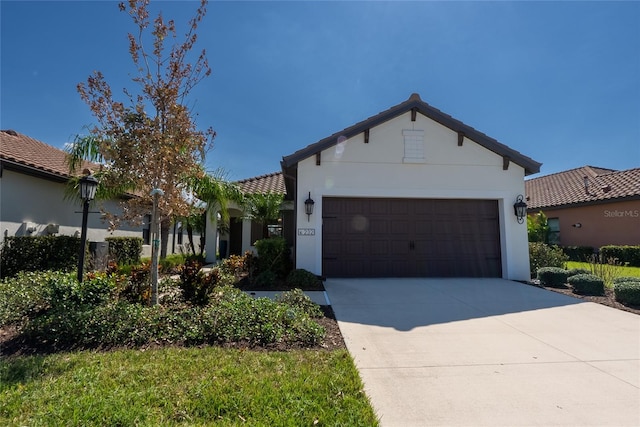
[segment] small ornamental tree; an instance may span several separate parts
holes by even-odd
[[[74,172],[84,158],[105,165],[95,174],[102,187],[99,194],[109,198],[127,191],[135,196],[126,201],[121,216],[110,215],[114,227],[121,220],[132,221],[152,211],[152,302],[157,303],[157,271],[160,243],[160,223],[167,230],[172,217],[189,215],[189,202],[184,195],[191,192],[188,183],[204,175],[205,154],[216,135],[211,128],[204,131],[198,130],[191,112],[185,103],[192,89],[211,72],[203,49],[191,64],[189,55],[197,40],[196,29],[205,15],[207,0],[202,0],[189,25],[183,40],[179,42],[174,21],[164,19],[161,12],[153,21],[149,15],[149,0],[131,0],[118,4],[121,11],[128,13],[136,27],[136,31],[128,35],[130,55],[137,73],[132,79],[135,90],[123,89],[124,101],[116,100],[110,86],[101,72],[97,71],[84,83],[78,84],[78,93],[89,106],[97,121],[87,137],[77,138],[70,150],[70,169]]]

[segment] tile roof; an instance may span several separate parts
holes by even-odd
[[[67,179],[71,176],[66,161],[66,152],[20,133],[10,130],[0,130],[0,159],[5,163],[13,165],[22,169],[29,169],[35,172],[39,172],[60,179]],[[98,165],[84,161],[83,167],[79,172],[86,168],[96,170],[100,167]]]
[[[370,128],[374,127],[410,111],[416,111],[448,128],[461,134],[465,137],[523,167],[527,176],[539,172],[541,164],[460,121],[422,101],[418,94],[414,93],[405,101],[336,133],[304,148],[288,156],[283,157],[282,162],[283,170],[294,167],[298,162],[337,144],[338,137],[342,136],[350,138],[361,133]]]
[[[583,167],[531,179],[525,181],[528,208],[535,210],[545,208],[576,204],[606,201],[623,198],[640,198],[640,168],[637,168],[621,171],[590,166]]]
[[[283,176],[282,172],[276,172],[242,180],[236,182],[240,187],[242,192],[246,194],[259,193],[268,193],[270,192],[284,194],[286,193]]]

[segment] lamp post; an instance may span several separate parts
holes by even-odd
[[[79,259],[78,263],[77,280],[82,283],[83,277],[85,254],[85,250],[87,235],[87,220],[90,201],[94,199],[96,191],[99,182],[91,175],[86,175],[81,178],[79,184],[80,197],[83,201],[83,212],[80,247],[78,259]]]

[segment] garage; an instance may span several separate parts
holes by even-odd
[[[322,274],[327,277],[502,277],[502,270],[498,200],[457,199],[362,198],[361,198],[324,197],[322,204]]]

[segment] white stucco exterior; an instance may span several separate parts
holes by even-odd
[[[368,143],[364,142],[363,132],[320,152],[320,165],[316,164],[316,155],[300,160],[297,165],[296,197],[297,229],[315,229],[315,235],[296,235],[296,266],[320,275],[322,271],[322,197],[436,198],[441,199],[487,199],[498,200],[503,278],[515,280],[529,280],[529,262],[526,225],[517,222],[512,208],[517,196],[525,194],[524,183],[525,169],[511,161],[505,171],[502,156],[466,138],[462,146],[458,146],[458,133],[419,113],[413,122],[410,111],[370,129]],[[403,131],[424,130],[424,163],[406,163]],[[304,207],[304,201],[310,193],[315,203],[314,212],[308,220]]]

